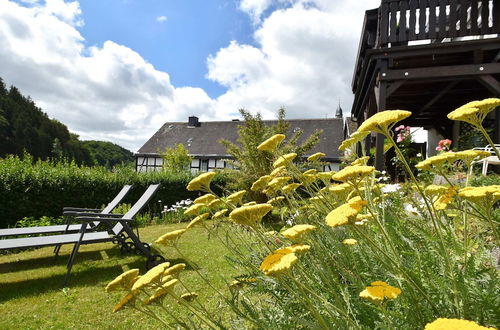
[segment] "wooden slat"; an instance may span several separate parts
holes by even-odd
[[[450,0],[450,7],[449,24],[448,22],[449,28],[449,36],[452,37],[456,37],[457,35],[456,25],[458,16],[457,10],[458,5],[458,1],[456,0]]]
[[[448,0],[439,0],[439,19],[438,28],[439,26],[438,38],[441,39],[445,38],[449,36],[449,34],[447,30],[447,20],[446,9],[448,2]]]
[[[398,41],[397,32],[398,28],[397,27],[397,14],[399,7],[397,2],[392,2],[390,5],[390,12],[391,16],[390,21],[390,29],[389,42],[393,43]]]
[[[388,35],[389,5],[386,3],[382,3],[380,9],[380,38],[381,46],[383,47],[387,45],[388,41]]]
[[[484,64],[457,65],[449,66],[429,67],[409,69],[386,70],[386,75],[380,78],[381,81],[409,80],[428,79],[437,78],[441,79],[446,78],[454,78],[468,76],[474,76],[495,74],[500,71],[500,63],[488,63]]]
[[[429,3],[429,39],[436,39],[437,35],[436,31],[437,25],[436,9],[437,7],[437,0],[430,0]]]
[[[497,1],[493,1],[493,24],[492,33],[500,33],[500,3]]]
[[[481,34],[486,34],[490,33],[489,22],[489,1],[487,0],[482,0],[481,17]]]
[[[408,1],[401,1],[400,5],[400,9],[399,30],[399,34],[398,38],[399,42],[404,42],[408,40],[408,36],[407,17],[407,9],[409,9],[409,6]]]
[[[467,24],[467,19],[468,15],[467,14],[467,10],[469,7],[469,1],[465,0],[460,0],[460,10],[459,15],[460,23],[460,27],[457,34],[459,36],[463,36],[467,35],[467,29],[468,31]]]
[[[471,12],[470,19],[470,27],[471,25],[470,31],[470,35],[477,35],[479,34],[478,21],[478,13],[479,15],[478,8],[478,0],[471,0],[471,7],[470,14]]]
[[[416,17],[418,5],[418,1],[416,0],[410,0],[409,4],[410,14],[409,18],[408,35],[408,39],[411,40],[415,40],[416,38]]]
[[[420,0],[420,5],[419,10],[420,14],[419,19],[419,30],[418,39],[420,40],[429,38],[428,37],[428,32],[426,32],[427,26],[426,7],[427,9],[428,0]]]

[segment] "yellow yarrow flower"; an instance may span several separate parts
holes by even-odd
[[[260,177],[258,180],[253,183],[251,187],[251,191],[259,191],[265,188],[269,182],[272,178],[270,175],[267,175]]]
[[[135,299],[133,298],[135,298],[133,293],[129,293],[123,298],[122,298],[120,302],[114,307],[113,312],[114,313],[122,309],[123,307],[129,303],[134,301]]]
[[[212,217],[212,219],[215,219],[223,217],[228,211],[228,209],[223,209],[215,213]]]
[[[215,208],[221,206],[219,205],[223,204],[222,200],[221,200],[217,198],[213,200],[207,204],[207,207],[211,208]]]
[[[167,275],[174,276],[178,275],[181,271],[185,269],[186,265],[187,264],[181,263],[175,265],[165,269],[163,274],[164,276]]]
[[[493,206],[496,202],[500,200],[500,185],[489,185],[491,186],[472,187],[468,187],[460,189],[458,195],[462,198],[483,206],[489,207]]]
[[[449,119],[457,121],[463,121],[471,124],[474,126],[480,126],[488,114],[490,112],[500,105],[500,99],[496,98],[489,98],[479,101],[473,101],[468,103],[449,113],[447,116]]]
[[[181,295],[181,299],[182,299],[188,302],[191,302],[198,297],[198,294],[193,292],[188,292],[190,293],[185,293]]]
[[[290,153],[279,157],[273,164],[273,168],[278,168],[278,167],[287,165],[287,164],[292,162],[297,156],[297,154],[295,153]]]
[[[307,156],[307,161],[313,162],[318,160],[326,156],[327,155],[321,152],[318,152],[314,154],[308,157]]]
[[[337,172],[331,171],[327,171],[329,172],[320,172],[315,175],[319,178],[317,179],[319,179],[326,183],[330,183],[332,176]]]
[[[276,134],[271,137],[260,144],[257,148],[260,151],[267,151],[271,152],[275,150],[279,143],[283,141],[285,139],[285,135],[281,134]]]
[[[195,226],[195,225],[202,224],[204,220],[208,218],[210,214],[208,213],[204,213],[196,217],[187,225],[186,229],[189,229]]]
[[[457,192],[456,191],[453,187],[449,187],[446,193],[440,196],[439,197],[434,203],[434,208],[437,210],[442,210],[446,209],[449,204],[450,204]]]
[[[243,206],[248,206],[255,205],[258,203],[254,201],[249,201],[251,202],[248,202],[244,204],[241,205]]]
[[[333,180],[349,183],[353,185],[356,185],[362,180],[366,177],[371,175],[375,171],[375,167],[370,166],[355,165],[357,166],[350,166],[346,167],[332,176]]]
[[[186,229],[180,229],[165,234],[158,238],[155,242],[155,243],[160,244],[167,245],[170,243],[175,243],[186,231]]]
[[[184,211],[184,214],[187,215],[194,215],[198,214],[201,210],[202,209],[207,206],[204,204],[194,204],[192,205]]]
[[[279,196],[275,197],[267,201],[267,203],[268,203],[273,205],[278,203],[285,199],[286,198],[282,196]]]
[[[105,287],[105,291],[108,292],[114,291],[118,289],[118,288],[122,288],[129,289],[130,284],[139,274],[139,269],[132,269],[125,272],[118,276]]]
[[[170,262],[165,262],[154,267],[136,281],[130,290],[134,293],[153,282],[160,280],[160,279],[164,272],[166,268],[170,266]]]
[[[373,132],[383,134],[387,134],[390,129],[398,122],[408,117],[412,114],[410,111],[398,110],[386,110],[375,114],[371,117],[366,120],[359,126],[358,131],[361,132]]]
[[[332,193],[342,194],[345,193],[349,192],[351,190],[351,186],[350,185],[346,183],[341,183],[343,184],[335,184],[328,187],[328,191]]]
[[[376,281],[371,283],[371,286],[366,287],[359,295],[360,297],[370,299],[377,301],[381,301],[385,299],[385,298],[390,299],[394,299],[398,297],[401,293],[400,289],[392,286],[382,281]]]
[[[286,230],[282,232],[282,235],[287,238],[293,240],[301,240],[305,234],[309,233],[311,231],[315,230],[317,227],[313,225],[305,224],[299,224],[287,229]]]
[[[193,179],[188,183],[187,190],[190,191],[197,191],[195,190],[210,192],[210,185],[211,181],[215,175],[215,172],[206,172]]]
[[[353,245],[357,244],[357,240],[350,238],[346,239],[345,238],[342,242],[342,244],[347,245]]]
[[[272,190],[278,190],[282,188],[290,179],[291,181],[291,177],[287,176],[283,176],[285,177],[277,177],[273,179],[268,183],[268,187],[272,188]]]
[[[193,204],[207,204],[211,202],[216,199],[216,198],[217,197],[210,193],[209,193],[197,198],[193,201]]]
[[[292,252],[286,249],[280,249],[267,256],[262,262],[259,268],[265,275],[272,276],[277,276],[283,273],[292,268],[292,267],[298,260],[297,256]]]
[[[496,328],[490,327],[485,327],[478,324],[472,321],[462,319],[446,318],[439,318],[431,322],[426,324],[424,330],[486,330],[490,329],[493,330]]]
[[[370,132],[362,132],[358,130],[352,134],[351,134],[350,138],[349,138],[342,142],[338,149],[342,151],[344,151],[348,149],[354,149],[355,145],[360,142],[361,142],[368,136]]]
[[[277,176],[281,174],[286,171],[286,166],[284,165],[282,165],[277,167],[268,174],[272,177],[273,177]]]
[[[415,167],[421,170],[431,170],[433,166],[434,167],[439,167],[445,164],[446,163],[450,163],[454,162],[457,158],[457,156],[455,152],[445,152],[428,158],[416,164]]]
[[[273,206],[270,204],[264,203],[266,204],[260,204],[248,206],[243,206],[232,211],[229,216],[230,220],[238,224],[247,225],[252,227],[255,226],[262,221],[262,219],[266,214],[272,210]]]
[[[149,305],[155,301],[157,301],[168,293],[168,291],[163,289],[164,288],[157,288],[152,296],[151,296],[144,300],[144,304],[147,305]]]
[[[366,165],[368,161],[370,158],[369,156],[366,156],[359,158],[352,162],[351,165],[351,166],[362,165]]]
[[[244,195],[246,194],[246,190],[241,190],[243,191],[239,191],[232,194],[227,197],[226,200],[228,203],[237,204],[241,203]]]
[[[291,193],[292,192],[296,190],[301,184],[297,183],[293,183],[286,185],[281,188],[281,191],[285,194]]]
[[[479,160],[483,158],[487,157],[491,155],[489,152],[481,150],[466,150],[462,151],[456,152],[456,158],[464,161],[469,168],[471,164],[474,160]]]
[[[354,218],[355,220],[356,215],[360,212],[363,206],[367,205],[367,201],[362,200],[360,197],[356,197],[352,199],[347,203],[342,205],[331,211],[326,217],[326,224],[331,227],[335,227],[344,225],[349,223],[350,220]]]
[[[424,193],[428,196],[432,197],[437,195],[441,195],[447,192],[448,191],[448,187],[443,186],[439,185],[429,185],[424,189]]]

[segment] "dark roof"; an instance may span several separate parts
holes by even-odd
[[[241,121],[210,121],[208,122],[200,122],[198,127],[190,127],[187,122],[167,122],[138,150],[137,154],[155,154],[159,151],[164,151],[167,147],[172,148],[179,144],[183,144],[191,156],[211,156],[228,157],[225,147],[217,141],[224,139],[228,140],[235,143],[238,137],[237,127],[245,123]],[[317,152],[322,152],[326,154],[325,161],[338,160],[340,155],[338,148],[343,139],[343,119],[339,118],[333,118],[329,119],[294,119],[286,120],[290,125],[290,130],[287,136],[291,136],[295,130],[300,129],[304,132],[298,141],[299,145],[316,130],[323,130],[320,141],[312,151],[308,152],[308,155]],[[271,125],[278,122],[275,120],[264,120],[265,125]]]

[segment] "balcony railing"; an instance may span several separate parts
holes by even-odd
[[[495,0],[383,0],[379,9],[378,39],[377,46],[382,47],[405,44],[410,41],[425,40],[440,40],[451,38],[486,35],[491,34],[500,34],[500,0]]]

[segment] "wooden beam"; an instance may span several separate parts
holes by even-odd
[[[489,90],[497,97],[500,97],[500,82],[497,81],[494,76],[488,75],[481,75],[483,76],[478,76],[479,81]]]
[[[459,81],[452,81],[427,103],[417,111],[413,113],[413,115],[417,115],[420,113],[424,112],[428,109],[447,93],[454,87],[458,84]]]
[[[381,70],[381,80],[385,81],[400,80],[406,80],[423,79],[434,78],[457,77],[481,75],[500,74],[500,63],[488,63],[486,64],[458,65],[450,66],[429,67],[421,68],[416,68],[400,70]]]
[[[397,89],[403,85],[405,81],[401,80],[400,81],[396,81],[390,85],[387,89],[387,97],[390,97]]]

